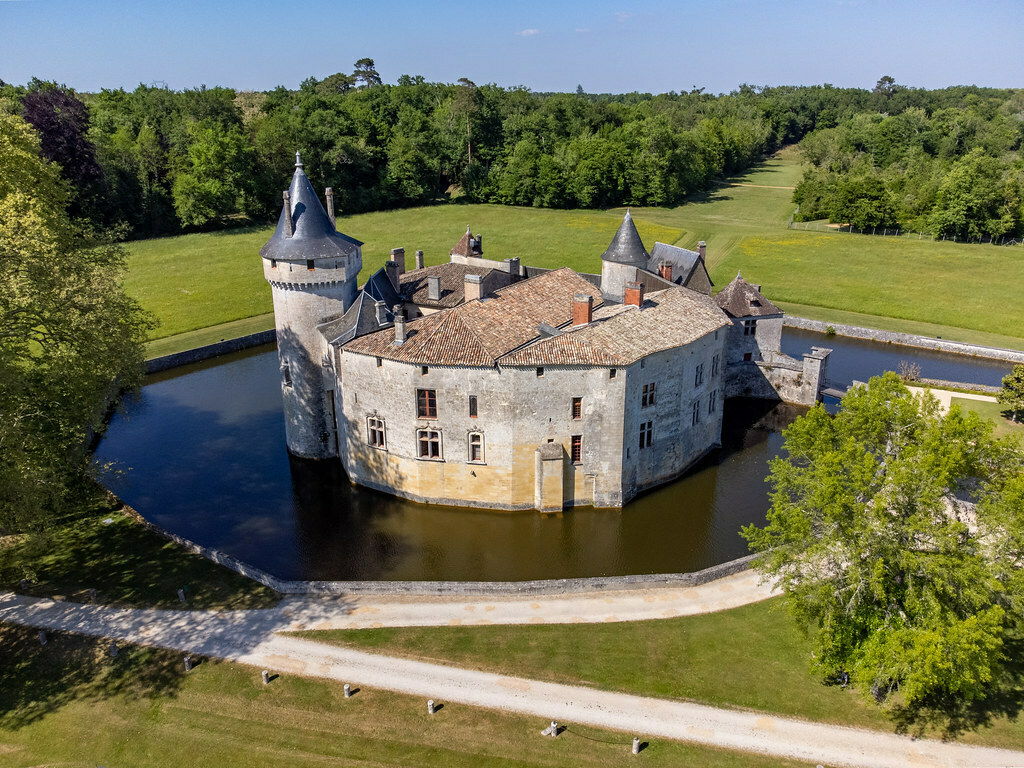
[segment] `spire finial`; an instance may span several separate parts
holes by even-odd
[[[742,276],[740,270],[738,270],[736,279],[742,279]]]
[[[471,226],[469,225],[467,225],[467,234],[471,234]]]
[[[296,151],[295,156],[296,156],[296,160],[295,167],[298,168],[304,168],[303,164],[301,160],[300,153],[299,151]]]

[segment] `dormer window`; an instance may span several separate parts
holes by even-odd
[[[306,266],[308,271],[314,271],[315,267],[314,264],[314,260],[310,259],[306,259]]]
[[[270,262],[271,269],[277,269],[277,260],[275,259],[271,259]]]

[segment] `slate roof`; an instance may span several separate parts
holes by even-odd
[[[731,317],[737,318],[782,315],[782,311],[763,296],[755,286],[749,283],[738,273],[736,278],[720,292],[714,296],[715,302]]]
[[[261,257],[279,260],[300,260],[348,256],[354,254],[362,242],[338,232],[328,216],[303,169],[299,154],[296,152],[296,166],[289,189],[290,201],[290,212],[283,205],[275,232],[259,252]],[[294,233],[290,238],[286,233],[286,218],[289,214],[292,218]]]
[[[395,346],[393,331],[383,331],[356,338],[345,345],[346,351],[377,356],[409,363],[485,367],[494,366],[500,357],[538,337],[538,326],[544,323],[555,327],[571,322],[572,298],[577,292],[592,295],[597,305],[602,301],[600,291],[569,268],[563,268],[501,288],[491,296],[409,321],[406,325],[407,338],[404,344]]]
[[[467,231],[450,252],[450,255],[458,255],[468,257],[482,257],[482,247],[480,235],[472,235],[468,226]],[[473,244],[469,244],[472,238]]]
[[[631,214],[627,211],[620,226],[607,250],[602,255],[602,260],[646,268],[649,261],[650,256],[644,247],[632,219]]]
[[[695,272],[702,269],[706,271],[706,267],[697,252],[660,242],[656,242],[650,253],[650,257],[646,269],[657,274],[661,261],[668,261],[672,263],[673,269],[674,282],[686,286]],[[708,282],[712,284],[709,277]]]
[[[418,305],[441,308],[454,307],[463,302],[465,294],[465,277],[468,273],[486,277],[490,273],[495,273],[487,278],[487,282],[495,281],[499,283],[499,288],[509,284],[509,274],[489,267],[479,267],[449,262],[404,273],[399,279],[402,292],[406,299]],[[428,278],[434,276],[440,277],[440,300],[432,300],[428,298]]]
[[[564,328],[559,336],[540,339],[501,358],[498,364],[513,366],[570,365],[628,365],[650,354],[688,344],[718,329],[730,325],[729,320],[709,296],[681,287],[671,287],[645,296],[642,307],[620,304],[604,306],[594,312],[592,324]]]
[[[356,299],[343,316],[318,324],[317,328],[330,344],[340,344],[357,337],[380,330],[393,324],[393,306],[403,303],[401,298],[394,289],[383,267],[369,278],[367,282],[359,292]],[[378,300],[384,301],[387,308],[384,325],[378,322],[376,304]]]

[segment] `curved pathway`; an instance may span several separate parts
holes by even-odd
[[[415,624],[561,622],[636,619],[717,610],[769,597],[772,590],[758,584],[755,574],[746,573],[686,590],[662,589],[593,594],[579,597],[533,597],[524,599],[318,598],[287,599],[275,609],[243,611],[174,611],[116,608],[35,599],[8,593],[0,593],[0,621],[157,646],[254,665],[281,673],[321,677],[430,698],[538,716],[538,731],[548,720],[593,725],[640,735],[688,741],[833,765],[868,766],[1024,766],[1024,753],[923,740],[768,715],[555,684],[366,653],[276,634],[283,630],[329,627]]]

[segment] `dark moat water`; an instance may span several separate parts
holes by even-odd
[[[554,518],[533,512],[505,513],[417,504],[351,485],[337,462],[308,462],[291,458],[285,449],[276,350],[266,347],[150,377],[138,398],[116,415],[97,451],[98,461],[114,461],[122,472],[108,483],[123,499],[153,521],[203,545],[215,547],[286,579],[516,580],[693,571],[738,557],[748,552],[737,530],[746,523],[763,521],[767,508],[766,463],[781,451],[781,430],[800,410],[756,401],[728,401],[722,449],[684,478],[640,497],[621,510],[572,509]],[[906,359],[921,362],[923,376],[996,384],[1010,368],[944,355],[943,368],[902,347],[891,357],[874,358],[871,345],[848,352],[848,340],[786,331],[785,350],[797,355],[814,344],[836,349],[829,363],[831,380],[865,379]]]

